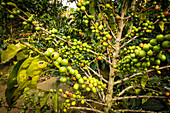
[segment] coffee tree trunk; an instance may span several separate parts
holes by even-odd
[[[115,46],[115,50],[113,54],[112,65],[111,67],[110,65],[110,71],[108,84],[108,88],[106,96],[106,102],[107,106],[108,107],[104,108],[105,113],[108,113],[111,108],[112,104],[113,104],[112,99],[114,95],[113,95],[114,79],[116,75],[116,70],[115,72],[113,66],[116,65],[117,65],[117,61],[116,59],[118,56],[120,48],[120,42],[121,38],[124,25],[123,20],[124,19],[121,19],[119,23],[117,21],[117,26],[118,30],[117,28],[118,33],[118,37],[116,39]],[[126,0],[124,0],[122,10],[121,18],[125,18],[124,17],[126,9]]]

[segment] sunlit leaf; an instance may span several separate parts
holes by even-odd
[[[143,12],[140,17],[139,25],[143,22],[146,17],[146,16]]]
[[[142,89],[135,89],[136,94],[139,94],[141,90]]]
[[[142,100],[142,104],[143,104],[150,98],[143,98]],[[145,95],[152,96],[152,93],[150,92]]]
[[[22,52],[19,52],[16,54],[17,58],[18,61],[24,59],[28,57],[29,56],[25,54],[21,51]]]
[[[90,4],[89,7],[89,11],[92,16],[95,17],[95,6],[97,2],[97,0],[93,0]],[[94,19],[95,21],[95,18]]]
[[[164,22],[159,22],[159,26],[162,31],[164,31]]]
[[[16,4],[12,2],[8,2],[7,5],[9,5],[13,6],[17,8],[17,5]]]
[[[148,75],[145,74],[142,76],[141,83],[142,88],[145,88],[145,86],[148,80]]]
[[[6,50],[3,50],[1,56],[1,63],[4,63],[8,61],[14,57],[18,51],[19,51],[25,48],[26,47],[22,44],[19,43],[15,45],[13,44],[8,45]]]

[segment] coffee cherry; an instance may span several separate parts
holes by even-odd
[[[85,6],[81,6],[81,10],[84,11],[86,10]]]
[[[57,52],[53,52],[51,55],[51,59],[55,60],[59,57],[59,53]]]
[[[68,60],[67,59],[63,59],[61,62],[61,65],[66,66],[68,65]]]
[[[67,71],[66,67],[60,67],[59,70],[60,73],[65,73]]]
[[[73,87],[73,89],[78,90],[79,88],[79,84],[77,83],[75,83]]]
[[[45,51],[45,55],[49,57],[50,55],[51,57],[51,55],[54,51],[54,49],[52,48],[48,48],[46,52]]]

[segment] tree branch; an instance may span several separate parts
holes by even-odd
[[[101,56],[102,58],[103,59],[112,66],[112,63],[108,61],[105,57]],[[90,52],[98,56],[99,54],[91,50],[90,51]]]
[[[147,111],[140,109],[142,110],[136,110],[124,109],[120,109],[112,111],[117,113],[118,112],[133,112],[146,113],[156,113],[152,111]]]
[[[140,12],[133,15],[131,15],[128,17],[127,17],[123,19],[128,19],[134,16],[134,15],[138,15],[145,12],[146,11],[147,11],[156,5],[153,5],[144,10]]]
[[[154,69],[150,69],[152,70],[143,71],[132,75],[128,77],[121,80],[119,80],[115,82],[114,81],[114,85],[118,84],[119,83],[123,83],[121,82],[126,81],[133,77],[134,77],[138,75],[145,74],[143,73],[148,73],[156,70]],[[164,66],[157,69],[159,70],[167,68],[169,68],[170,66],[169,64],[168,66]]]
[[[133,13],[135,12],[135,8],[136,0],[133,0],[131,4],[131,6]],[[127,33],[130,33],[132,29],[133,25],[133,20],[132,22]],[[126,25],[126,22],[125,23]]]
[[[87,68],[89,69],[96,75],[100,78],[105,82],[108,83],[108,81],[102,77],[100,76],[102,75],[100,75],[96,72],[90,67],[86,65]]]
[[[69,98],[71,100],[75,100],[79,101],[83,100],[87,102],[91,102],[97,104],[104,106],[108,106],[104,103],[103,103],[89,99],[78,99],[67,97],[62,93],[57,93],[63,98]]]
[[[105,113],[99,110],[90,108],[84,107],[70,107],[70,109],[71,109],[84,110],[97,112],[100,113]]]
[[[129,40],[129,41],[124,43],[120,48],[120,49],[124,47],[125,46],[138,37],[140,36],[136,36],[132,38]]]
[[[165,96],[151,96],[145,95],[141,95],[139,96],[130,96],[120,97],[116,97],[113,99],[112,100],[112,101],[119,100],[129,99],[136,98],[169,98]]]
[[[116,37],[112,30],[106,21],[106,20],[103,15],[102,11],[101,11],[99,3],[98,2],[98,7],[103,19],[104,19],[105,22],[107,27],[110,31],[113,37],[116,39]],[[114,8],[113,7],[113,9],[114,9]]]
[[[61,1],[60,6],[61,4],[61,8],[60,21],[60,28],[62,25],[62,0]]]
[[[126,88],[119,93],[118,96],[120,96],[124,94],[126,90],[132,89],[133,88],[137,86],[130,86]]]

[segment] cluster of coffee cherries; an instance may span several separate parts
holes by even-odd
[[[161,62],[166,61],[166,57],[163,53],[165,52],[163,50],[169,49],[170,47],[170,43],[169,41],[170,35],[168,34],[164,36],[161,34],[160,34],[156,36],[156,38],[151,39],[149,43],[145,43],[145,44],[142,43],[138,46],[129,46],[128,48],[124,48],[120,53],[121,55],[126,54],[126,55],[123,59],[118,62],[118,65],[113,66],[119,70],[116,71],[123,73],[127,73],[131,72],[132,73],[137,71],[137,69],[142,69],[147,70],[151,65],[152,63],[152,67],[157,69],[161,63]],[[160,73],[160,71],[156,71],[159,73]]]

